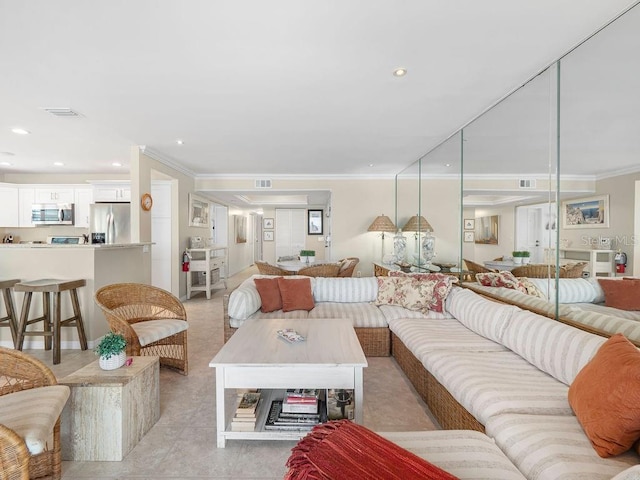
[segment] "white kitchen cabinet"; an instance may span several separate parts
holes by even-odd
[[[19,227],[19,218],[18,214],[19,208],[19,192],[17,187],[9,185],[0,185],[0,205],[3,205],[0,209],[0,227]]]
[[[29,227],[36,227],[32,222],[32,206],[35,202],[35,189],[32,187],[18,187],[19,203],[19,226],[24,228]]]
[[[35,203],[74,203],[74,189],[64,185],[58,186],[51,186],[35,187]]]
[[[86,188],[76,188],[74,192],[75,216],[74,226],[80,228],[89,228],[89,221],[90,205],[93,201],[94,190],[90,187]]]
[[[94,182],[93,191],[93,198],[94,202],[131,202],[131,190],[130,183],[117,183],[95,184]]]

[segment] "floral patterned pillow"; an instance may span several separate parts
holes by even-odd
[[[488,273],[476,273],[476,279],[481,285],[493,287],[503,287],[518,290],[524,293],[528,293],[526,288],[510,271],[503,271],[495,273],[492,272]]]
[[[378,283],[379,289],[376,304],[386,304],[399,305],[410,310],[426,313],[430,310],[440,312],[444,312],[444,302],[453,285],[459,280],[452,276],[435,273],[415,274],[406,275],[401,272],[391,272],[389,277],[378,277]]]

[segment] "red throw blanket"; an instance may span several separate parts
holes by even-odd
[[[292,453],[286,465],[289,469],[284,480],[416,480],[420,479],[435,480],[457,480],[457,478],[401,447],[387,440],[366,428],[346,420],[339,420],[318,425],[292,449]]]

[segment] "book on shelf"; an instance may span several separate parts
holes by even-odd
[[[231,423],[231,431],[254,431],[255,429],[255,422],[239,422],[234,419]]]
[[[354,390],[350,389],[328,389],[326,398],[327,416],[328,420],[332,420],[347,419],[354,420],[355,414],[355,409]]]
[[[317,401],[312,403],[290,403],[282,401],[282,411],[288,413],[313,414],[318,414],[318,405]]]
[[[290,430],[309,431],[320,422],[320,416],[315,416],[311,417],[304,415],[298,417],[294,416],[281,416],[282,410],[283,400],[277,399],[272,401],[272,402],[264,427],[267,430]]]
[[[260,392],[248,392],[243,394],[243,395],[236,410],[236,415],[243,414],[251,414],[255,415],[256,408],[260,399]]]

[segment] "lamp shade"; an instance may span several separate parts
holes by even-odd
[[[422,216],[414,215],[416,216],[412,216],[402,229],[402,231],[411,232],[422,232],[433,231],[433,229],[427,220]]]
[[[376,217],[372,224],[369,226],[368,231],[381,232],[395,232],[396,228],[393,222],[388,217],[383,214]]]

